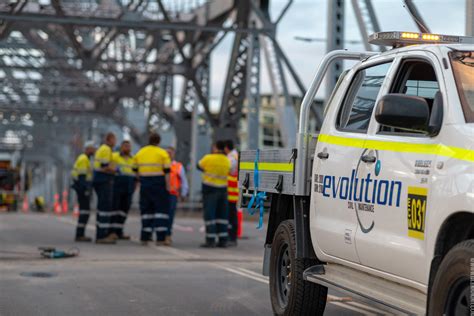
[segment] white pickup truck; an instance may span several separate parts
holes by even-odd
[[[244,151],[240,152],[239,179],[242,207],[247,207],[251,198],[270,206],[266,239],[263,274],[269,275],[272,306],[275,315],[322,315],[326,304],[328,287],[336,288],[354,297],[371,302],[397,314],[468,315],[473,311],[474,247],[474,38],[406,32],[382,32],[371,35],[371,43],[395,47],[383,53],[334,51],[325,56],[301,106],[296,148],[276,150]],[[337,59],[360,61],[341,76],[325,108],[323,124],[317,133],[310,132],[308,121],[310,106],[330,64]]]

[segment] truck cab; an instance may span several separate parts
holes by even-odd
[[[269,275],[273,310],[278,315],[323,314],[328,287],[333,287],[397,313],[441,315],[456,315],[470,311],[470,262],[474,255],[474,44],[473,38],[405,32],[384,32],[372,35],[372,43],[396,47],[384,53],[331,52],[323,61],[301,107],[298,146],[293,149],[242,152],[239,175],[243,207],[249,198],[263,191],[270,206],[264,261],[264,274]],[[308,109],[330,62],[338,58],[360,60],[357,64],[342,75],[326,106],[323,124],[317,133],[309,133],[307,126]]]

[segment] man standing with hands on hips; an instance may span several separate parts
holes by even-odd
[[[153,232],[156,232],[156,242],[157,246],[166,245],[165,241],[168,230],[169,214],[168,216],[169,206],[169,197],[170,181],[169,177],[171,160],[167,152],[159,146],[161,139],[160,135],[156,133],[152,133],[149,137],[149,145],[143,147],[135,156],[135,165],[137,166],[140,183],[140,207],[142,227],[140,239],[143,245],[147,245],[152,239]]]
[[[96,230],[96,243],[101,244],[115,244],[116,242],[115,238],[111,235],[111,219],[113,192],[113,185],[115,170],[112,158],[112,152],[116,142],[116,135],[110,132],[106,134],[105,143],[101,145],[95,154],[94,161],[94,165],[93,186],[97,195],[98,202],[97,203]]]

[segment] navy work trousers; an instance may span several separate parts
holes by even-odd
[[[203,184],[202,189],[203,198],[204,216],[206,231],[206,243],[215,243],[217,238],[220,243],[226,243],[228,238],[228,214],[227,187],[214,187]]]
[[[129,212],[132,200],[134,190],[135,186],[135,178],[131,176],[116,176],[114,180],[113,191],[113,207],[111,225],[111,231],[115,233],[119,237],[123,236],[123,228]]]
[[[152,240],[152,235],[155,231],[157,241],[163,241],[167,235],[169,218],[169,194],[166,189],[165,178],[164,176],[151,176],[147,177],[140,177],[140,207],[142,227],[141,232],[141,241],[148,241]]]
[[[87,225],[89,219],[90,213],[90,207],[91,187],[90,182],[87,182],[82,179],[74,180],[73,188],[75,191],[77,196],[79,207],[79,214],[77,226],[76,231],[76,238],[85,236],[85,229]]]
[[[94,175],[93,187],[97,195],[97,205],[96,228],[96,239],[101,239],[106,237],[112,232],[110,231],[111,225],[112,209],[113,187],[114,177],[113,175],[100,172],[95,172]]]

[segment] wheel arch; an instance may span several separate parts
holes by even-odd
[[[296,238],[296,258],[306,258],[317,259],[312,246],[309,225],[309,214],[310,198],[303,196],[296,196],[277,194],[272,194],[269,215],[267,231],[265,241],[265,249],[263,269],[263,274],[268,276],[269,270],[269,262],[271,251],[271,247],[275,233],[282,222],[286,220],[294,220]]]
[[[456,244],[469,239],[474,239],[474,213],[466,211],[458,211],[447,217],[441,225],[436,238],[433,257],[431,264],[429,280],[429,288],[430,290],[433,282],[439,267],[444,257]]]

